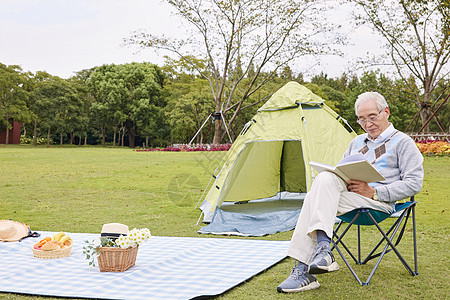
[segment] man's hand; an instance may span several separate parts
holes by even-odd
[[[348,182],[347,180],[348,187],[347,185],[347,190],[351,192],[354,192],[363,196],[370,198],[372,198],[374,194],[375,190],[375,189],[369,186],[366,182],[355,180],[349,180]]]

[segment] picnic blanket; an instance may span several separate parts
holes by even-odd
[[[140,245],[135,266],[122,273],[100,272],[97,267],[90,268],[82,252],[84,241],[94,239],[99,234],[68,233],[75,242],[70,257],[55,259],[39,259],[33,257],[32,245],[43,237],[52,236],[55,232],[41,232],[41,238],[27,238],[20,242],[0,243],[0,291],[50,296],[109,299],[189,299],[197,297],[218,295],[254,276],[285,258],[288,245],[288,241],[275,241],[211,238],[168,237],[152,236],[148,242]]]

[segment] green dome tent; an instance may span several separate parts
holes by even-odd
[[[295,82],[290,82],[275,93],[258,111],[256,115],[246,124],[228,152],[211,186],[207,187],[201,207],[204,223],[211,223],[198,232],[207,233],[249,235],[263,235],[292,229],[295,225],[301,206],[302,195],[308,191],[314,178],[314,173],[308,163],[312,160],[334,165],[341,159],[350,142],[356,135],[349,125],[323,102],[325,101],[305,87]]]

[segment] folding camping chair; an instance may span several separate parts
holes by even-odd
[[[341,220],[334,231],[332,240],[333,244],[332,250],[335,248],[359,284],[364,285],[368,285],[371,279],[385,254],[393,250],[399,259],[412,276],[418,275],[417,262],[416,228],[415,219],[415,210],[416,202],[412,196],[410,200],[404,203],[399,203],[395,205],[395,211],[391,214],[366,208],[362,208],[356,209],[338,217]],[[383,237],[382,238],[364,260],[361,260],[361,238],[360,225],[375,225]],[[414,257],[414,270],[409,266],[396,247],[400,242],[404,234],[407,222],[410,217],[412,218]],[[366,282],[362,282],[347,260],[339,247],[341,245],[357,264],[365,264],[370,260],[379,257]],[[358,259],[354,255],[344,242],[343,239],[346,234],[352,225],[357,225],[357,239]],[[378,224],[395,213],[402,211],[398,218],[386,233]],[[338,234],[339,229],[343,223],[349,223],[342,233]],[[377,250],[385,241],[386,244],[381,252],[374,254]],[[394,240],[395,236],[403,222],[403,225],[394,244]]]

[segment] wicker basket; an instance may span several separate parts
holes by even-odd
[[[73,244],[74,243],[72,243],[67,247],[63,249],[48,251],[34,249],[34,247],[37,243],[33,245],[33,253],[34,257],[44,259],[50,259],[61,258],[70,256]]]
[[[136,245],[127,249],[123,249],[116,247],[100,247],[100,254],[98,257],[98,262],[99,268],[101,272],[122,272],[130,268],[135,265],[136,258],[137,256],[138,248]]]

